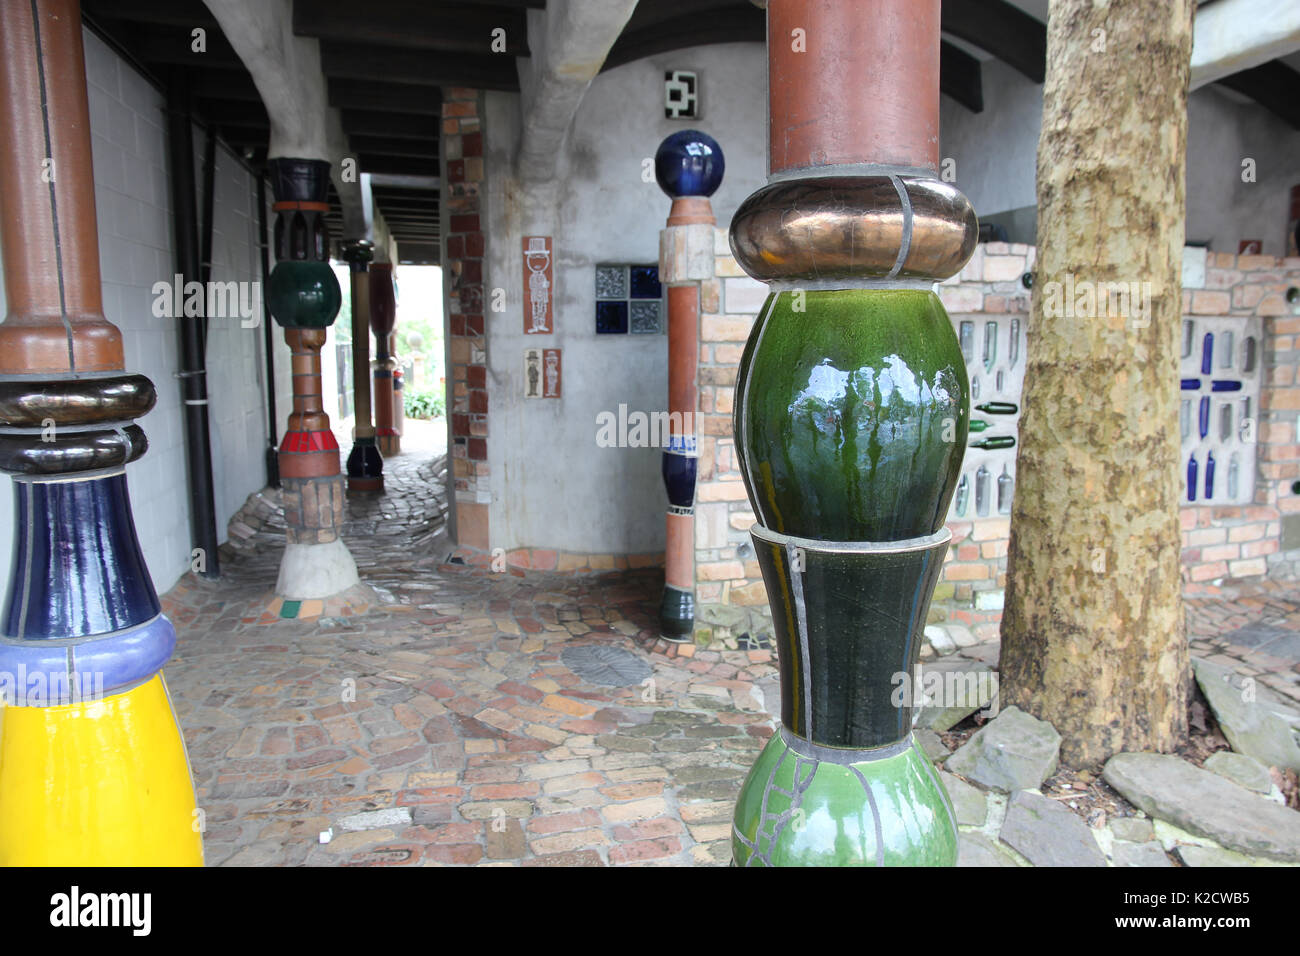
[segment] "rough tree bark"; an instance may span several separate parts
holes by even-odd
[[[1186,736],[1188,672],[1180,577],[1178,378],[1188,82],[1194,0],[1051,0],[1043,116],[1037,163],[1038,253],[1027,339],[1027,361],[1002,634],[1002,700],[1052,722],[1062,735],[1062,760],[1073,767],[1095,766],[1120,750],[1170,751]],[[1126,299],[1111,283],[1139,283]]]

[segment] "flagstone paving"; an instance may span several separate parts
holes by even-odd
[[[364,613],[285,620],[265,614],[283,542],[270,492],[261,510],[268,517],[237,553],[227,550],[220,582],[187,577],[163,598],[165,609],[177,626],[180,644],[165,673],[185,733],[204,822],[208,864],[409,865],[724,865],[730,862],[730,814],[743,777],[773,726],[767,708],[776,708],[776,670],[769,651],[711,651],[684,644],[665,655],[653,629],[663,572],[650,569],[581,576],[452,562],[442,530],[445,458],[405,454],[387,463],[387,495],[349,501],[348,543],[376,599]],[[1300,608],[1285,587],[1190,601],[1189,628],[1195,646],[1253,668],[1278,691],[1296,696],[1296,662],[1263,654],[1275,645],[1238,646],[1222,641],[1224,631],[1262,623],[1300,635]],[[589,645],[624,650],[650,667],[649,677],[628,687],[587,682],[565,664],[564,650]],[[976,660],[995,660],[997,648],[979,644],[959,652]],[[612,666],[589,674],[640,675],[605,653]]]

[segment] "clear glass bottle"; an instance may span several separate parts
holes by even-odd
[[[986,466],[982,464],[976,473],[975,488],[975,499],[976,515],[980,517],[988,516],[990,504],[990,473]]]
[[[968,476],[963,474],[956,489],[955,502],[955,512],[957,516],[961,517],[965,515],[969,504],[969,483]]]
[[[999,514],[1009,515],[1011,511],[1013,480],[1008,472],[1008,466],[1004,464],[1002,472],[997,481],[997,508]]]

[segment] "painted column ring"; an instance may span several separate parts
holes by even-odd
[[[130,374],[88,379],[32,381],[12,380],[0,382],[0,425],[40,428],[51,418],[61,426],[93,424],[114,421],[120,422],[142,417],[154,407],[156,395],[153,383],[143,374]]]
[[[160,671],[173,652],[176,642],[175,630],[167,618],[159,614],[144,624],[112,634],[62,640],[18,640],[0,637],[0,688],[7,691],[6,704],[24,706],[52,706],[63,705],[81,700],[122,692],[145,681]]]
[[[730,234],[732,251],[743,269],[758,280],[828,280],[858,278],[944,279],[958,272],[973,253],[978,237],[978,220],[970,203],[958,189],[937,180],[884,175],[878,176],[824,176],[777,182],[761,188],[744,201],[733,218]]]

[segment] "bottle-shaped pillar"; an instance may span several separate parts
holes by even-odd
[[[394,423],[394,389],[393,374],[396,364],[391,351],[393,329],[396,319],[396,300],[392,264],[375,262],[370,268],[370,320],[376,343],[376,355],[374,365],[374,407],[376,436],[381,454],[387,458],[400,453],[400,439]]]
[[[733,824],[733,858],[737,865],[952,865],[956,856],[956,831],[949,801],[929,759],[911,737],[913,677],[929,603],[951,538],[943,523],[959,477],[969,424],[969,387],[961,346],[932,284],[959,271],[975,247],[978,221],[963,194],[937,178],[939,0],[822,0],[816,3],[771,0],[769,7],[770,182],[743,202],[731,224],[731,247],[742,269],[771,286],[739,364],[734,417],[737,454],[756,519],[752,535],[772,609],[781,678],[781,721],[742,787]],[[817,55],[792,52],[788,37],[801,34]]]
[[[384,487],[383,462],[377,443],[371,408],[371,376],[369,355],[370,319],[369,264],[373,257],[373,242],[361,238],[343,243],[343,257],[350,265],[353,355],[354,419],[354,446],[346,461],[348,493],[382,492]]]
[[[81,18],[76,0],[0,4],[5,53],[0,59],[0,169],[6,171],[0,225],[8,315],[0,330],[0,469],[12,476],[15,518],[10,576],[0,627],[0,866],[167,866],[202,865],[202,829],[183,740],[161,672],[177,638],[159,603],[135,529],[125,467],[143,456],[149,443],[135,420],[150,412],[157,396],[148,377],[125,372],[122,333],[104,317]]]
[[[725,164],[722,152],[715,140],[700,131],[684,130],[667,137],[659,146],[655,159],[657,182],[673,202],[660,245],[660,281],[667,289],[668,333],[668,398],[669,442],[662,455],[662,473],[668,497],[666,522],[665,585],[660,608],[660,633],[668,640],[688,642],[694,635],[694,509],[698,458],[696,420],[698,399],[697,374],[699,343],[700,282],[713,276],[713,238],[715,221],[709,198],[722,182]]]

